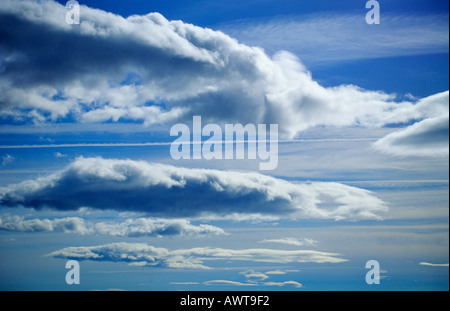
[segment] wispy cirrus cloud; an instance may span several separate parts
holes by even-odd
[[[233,214],[258,214],[278,217],[331,219],[381,219],[387,211],[386,203],[374,196],[370,191],[333,182],[292,183],[288,181],[256,173],[185,168],[139,161],[80,157],[64,169],[48,176],[0,188],[0,204],[9,207],[23,206],[37,209],[48,208],[59,210],[77,210],[83,207],[89,207],[94,209],[142,212],[155,217],[190,217],[211,216],[226,217]]]
[[[279,50],[288,50],[297,54],[309,64],[319,64],[325,62],[331,62],[360,59],[438,53],[444,53],[449,51],[448,26],[448,13],[419,15],[382,13],[382,22],[375,27],[366,24],[363,11],[356,14],[340,12],[292,16],[284,16],[267,20],[249,19],[230,22],[215,27],[248,45],[264,47],[268,54],[274,53]]]
[[[67,247],[47,254],[47,256],[79,260],[103,261],[116,262],[124,262],[136,266],[154,266],[172,268],[210,269],[210,266],[205,266],[205,262],[211,262],[217,260],[247,261],[254,262],[281,263],[302,263],[306,262],[317,263],[338,263],[346,261],[341,254],[308,250],[286,250],[264,249],[231,249],[204,247],[198,247],[190,249],[183,249],[169,250],[165,248],[156,247],[141,243],[113,243],[95,246],[89,246]]]

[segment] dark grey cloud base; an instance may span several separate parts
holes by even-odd
[[[48,176],[0,188],[0,204],[9,207],[23,206],[38,209],[48,208],[65,211],[79,209],[83,207],[105,210],[144,212],[149,215],[164,217],[196,217],[209,215],[224,216],[232,214],[251,214],[270,215],[278,217],[340,219],[380,219],[387,210],[386,204],[374,196],[370,191],[333,182],[295,183],[257,173],[249,173],[201,169],[189,169],[140,161],[79,157],[65,169]]]
[[[0,89],[0,117],[10,121],[40,124],[59,121],[94,123],[103,122],[133,122],[149,126],[157,124],[171,124],[191,121],[193,115],[201,115],[204,122],[254,124],[279,124],[280,138],[293,138],[300,132],[313,126],[366,126],[380,127],[388,124],[409,123],[448,114],[448,92],[410,101],[397,101],[395,94],[366,90],[353,85],[344,85],[325,88],[312,79],[312,75],[295,55],[282,50],[269,57],[261,48],[248,46],[221,32],[177,21],[169,21],[157,12],[141,16],[136,15],[125,17],[81,6],[81,21],[79,25],[68,25],[65,20],[66,8],[53,1],[17,1],[5,0],[0,10]]]

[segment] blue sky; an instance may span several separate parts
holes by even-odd
[[[448,3],[444,1],[380,1],[381,24],[367,26],[365,1],[285,1],[80,1],[80,25],[67,25],[65,1],[6,1],[0,9],[0,287],[4,290],[373,290],[449,290],[448,225],[449,190],[448,137]],[[203,124],[279,124],[278,164],[275,170],[260,171],[258,159],[190,159],[176,160],[171,157],[171,126],[181,122],[192,129],[192,116],[201,115]],[[80,261],[81,285],[70,285],[65,283],[65,262],[71,258]],[[381,267],[381,285],[367,285],[365,280],[367,260],[377,260]]]

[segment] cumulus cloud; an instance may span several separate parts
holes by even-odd
[[[229,249],[205,247],[201,247],[186,249],[169,250],[165,248],[160,248],[141,243],[112,243],[95,246],[87,246],[69,247],[58,250],[48,254],[47,256],[69,259],[98,261],[123,262],[136,266],[153,266],[175,268],[210,269],[203,263],[219,260],[247,261],[256,262],[279,263],[303,263],[307,262],[318,263],[338,263],[346,261],[341,254],[308,250],[290,250],[258,249]]]
[[[419,100],[413,109],[399,109],[396,113],[410,116],[408,118],[420,121],[392,133],[380,139],[374,144],[374,148],[382,152],[398,156],[448,156],[449,152],[449,92],[445,91]]]
[[[299,240],[295,238],[291,237],[285,237],[287,238],[275,239],[265,239],[258,242],[263,243],[278,243],[290,245],[299,246],[303,246],[307,245],[308,246],[312,246],[317,245],[318,241],[311,239],[307,238],[303,238],[303,240]]]
[[[378,140],[374,145],[375,148],[383,152],[399,156],[449,156],[449,116],[448,114],[441,117],[428,118],[422,121],[418,122],[399,131],[394,132]]]
[[[395,95],[361,89],[351,84],[326,88],[317,83],[295,55],[282,51],[270,57],[260,48],[247,46],[221,32],[177,21],[169,21],[160,14],[134,15],[126,18],[82,5],[80,25],[69,25],[65,22],[66,8],[53,1],[20,1],[4,0],[0,9],[0,35],[3,39],[0,49],[0,86],[3,90],[0,95],[0,116],[14,120],[40,123],[50,122],[68,117],[79,122],[132,121],[148,125],[192,120],[192,115],[201,115],[205,121],[261,124],[278,123],[281,137],[293,137],[300,131],[318,125],[345,126],[382,126],[389,123],[409,121],[417,106],[417,102],[395,102]],[[61,49],[71,52],[61,54]]]
[[[184,219],[154,219],[148,218],[128,219],[122,222],[86,222],[83,218],[77,217],[70,217],[55,219],[26,219],[22,216],[12,215],[0,215],[0,230],[18,232],[59,232],[79,234],[83,235],[90,234],[106,235],[113,236],[140,237],[144,236],[153,237],[173,236],[177,235],[188,236],[219,235],[226,234],[224,230],[215,226],[202,224],[197,226]]]
[[[140,161],[80,157],[63,170],[48,176],[0,188],[0,204],[9,207],[23,206],[37,209],[48,208],[60,210],[77,210],[82,207],[89,207],[94,209],[142,212],[159,217],[199,217],[203,215],[227,215],[235,213],[240,214],[265,214],[279,217],[335,219],[380,219],[387,210],[385,203],[366,190],[332,182],[294,183],[262,174],[202,169],[192,169],[151,163]]]

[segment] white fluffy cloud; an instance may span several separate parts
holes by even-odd
[[[399,131],[394,132],[377,141],[374,145],[375,148],[383,152],[400,156],[449,156],[449,116],[448,114],[441,117],[428,118]]]
[[[156,219],[146,218],[128,219],[122,222],[88,222],[79,217],[70,217],[55,219],[26,219],[22,216],[14,215],[0,215],[0,230],[18,232],[59,232],[79,234],[84,235],[89,234],[93,234],[114,236],[139,237],[144,236],[155,237],[172,236],[176,235],[189,236],[217,235],[226,234],[223,229],[210,225],[202,224],[197,226],[184,219]]]
[[[203,263],[219,260],[247,261],[256,262],[279,263],[303,263],[307,262],[316,263],[338,263],[346,261],[341,255],[336,253],[322,252],[310,250],[294,250],[256,249],[229,249],[205,247],[200,247],[189,249],[185,249],[169,250],[165,248],[160,248],[141,243],[112,243],[103,245],[84,247],[85,246],[63,248],[48,254],[47,256],[79,260],[122,262],[137,266],[153,266],[173,268],[182,268],[205,269],[211,268]]]
[[[279,217],[333,219],[381,219],[387,210],[385,203],[373,195],[370,191],[333,182],[295,183],[257,173],[249,173],[201,169],[192,169],[151,163],[140,161],[80,157],[63,170],[48,176],[0,188],[0,204],[9,207],[23,206],[37,209],[50,208],[61,210],[77,210],[83,207],[89,207],[94,209],[143,212],[154,217],[195,217],[216,215],[220,217],[236,214],[259,214]]]
[[[396,102],[394,95],[364,90],[352,85],[324,88],[315,81],[296,56],[287,52],[280,52],[269,58],[262,49],[239,44],[236,40],[221,32],[177,21],[169,21],[156,12],[141,16],[134,15],[126,18],[99,10],[81,6],[81,25],[69,25],[65,22],[66,8],[54,1],[17,1],[5,0],[0,8],[0,35],[3,39],[0,49],[0,85],[2,89],[0,116],[22,121],[47,122],[69,117],[80,122],[94,122],[130,120],[146,124],[169,123],[191,120],[193,115],[201,115],[205,121],[243,123],[278,123],[281,137],[292,137],[302,130],[318,125],[345,126],[380,126],[390,123],[409,121],[418,104],[414,102]],[[61,54],[61,47],[70,52]]]
[[[447,91],[421,99],[414,107],[401,109],[398,110],[394,119],[398,119],[402,115],[406,118],[401,122],[405,122],[409,119],[419,121],[392,133],[378,140],[374,145],[375,149],[390,154],[398,156],[448,156],[449,152],[449,92]]]

